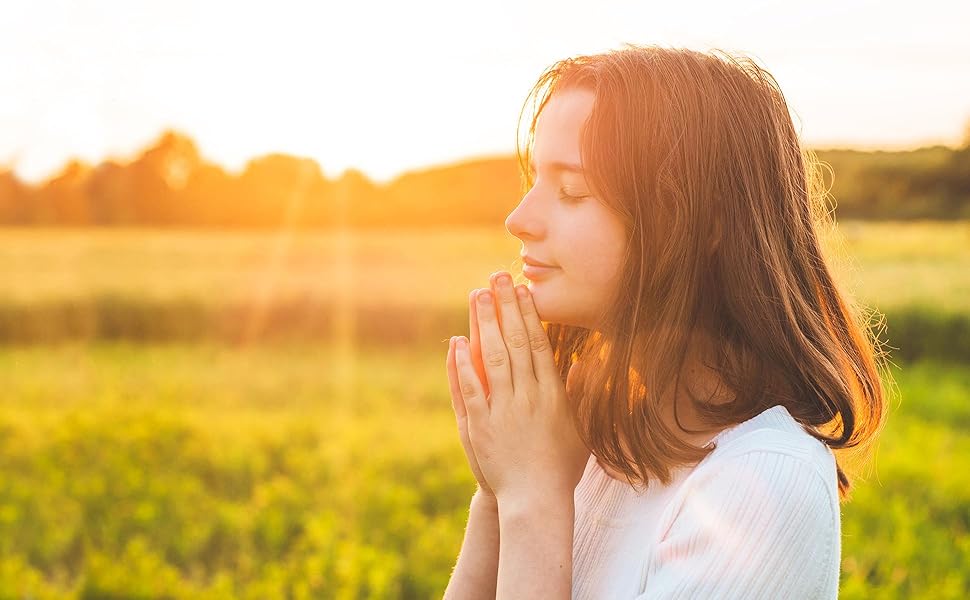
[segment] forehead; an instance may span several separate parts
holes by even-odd
[[[575,170],[567,167],[578,167],[581,163],[581,152],[582,130],[592,111],[595,96],[592,91],[580,89],[569,89],[554,92],[540,114],[536,124],[532,163],[532,167],[553,168],[560,170]]]

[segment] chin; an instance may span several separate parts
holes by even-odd
[[[563,296],[547,291],[541,284],[537,286],[529,286],[538,315],[541,321],[556,324],[581,327],[587,327],[585,320],[576,314],[575,308],[563,303]]]

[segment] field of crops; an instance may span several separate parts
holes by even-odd
[[[427,329],[425,344],[356,345],[352,328],[339,337],[237,344],[214,340],[68,339],[53,343],[9,343],[0,347],[4,392],[0,399],[0,598],[440,598],[457,554],[474,485],[455,433],[443,362],[447,345],[436,328]],[[50,302],[83,303],[110,293],[157,308],[189,299],[211,304],[253,301],[264,309],[293,296],[325,299],[319,305],[461,311],[469,288],[485,285],[489,272],[514,266],[519,242],[498,232],[397,233],[287,235],[171,231],[7,230],[0,232],[0,277],[7,286],[4,302],[27,311]],[[895,363],[890,416],[872,470],[843,507],[842,598],[965,598],[970,583],[970,364],[942,359]],[[949,313],[970,314],[970,223],[912,225],[847,223],[830,246],[843,280],[867,304],[887,312],[918,304]],[[467,333],[460,318],[450,333]]]

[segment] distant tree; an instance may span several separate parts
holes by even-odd
[[[239,179],[237,193],[232,199],[231,205],[225,205],[224,209],[242,217],[244,223],[251,225],[299,225],[305,223],[305,213],[313,199],[312,190],[317,189],[323,176],[315,160],[274,153],[249,161]]]
[[[352,168],[344,171],[334,184],[334,191],[333,202],[339,212],[341,219],[345,219],[351,226],[360,227],[379,225],[385,225],[396,220],[401,220],[402,214],[392,214],[387,210],[382,201],[382,191],[363,172]]]
[[[134,208],[138,222],[157,224],[173,224],[185,222],[189,216],[189,210],[181,196],[194,171],[201,167],[202,161],[195,143],[187,136],[170,130],[163,133],[158,140],[129,165],[131,186],[128,200]]]
[[[61,171],[34,191],[31,201],[32,207],[32,221],[37,224],[73,225],[77,226],[91,224],[91,208],[88,193],[87,184],[92,168],[81,161],[71,160]]]
[[[182,209],[182,222],[189,225],[222,226],[238,224],[231,213],[226,211],[227,202],[235,196],[238,185],[238,181],[216,164],[203,163],[193,170],[180,196]]]
[[[133,194],[132,174],[129,167],[110,160],[99,164],[90,175],[86,184],[90,205],[90,222],[95,225],[125,225],[139,222],[135,207],[130,200]]]
[[[315,160],[277,153],[251,159],[237,177],[221,167],[205,161],[191,137],[168,129],[131,162],[106,161],[92,168],[80,161],[70,161],[57,175],[35,187],[20,181],[9,167],[0,169],[0,224],[145,225],[277,228],[282,227],[455,227],[500,224],[523,195],[514,156],[470,160],[405,173],[387,184],[378,185],[357,169],[348,169],[335,180],[325,178]],[[837,217],[880,219],[970,219],[970,119],[966,121],[960,148],[940,145],[899,152],[842,150],[817,150],[818,158],[832,167],[831,193]]]
[[[947,166],[942,176],[945,183],[945,189],[951,199],[951,217],[956,218],[970,219],[970,119],[965,123],[963,141],[961,147],[953,153]]]
[[[448,226],[500,224],[522,197],[517,168],[511,157],[479,159],[407,173],[391,182],[387,187],[385,209],[391,220],[413,226]]]
[[[27,207],[29,188],[20,180],[12,170],[0,170],[0,224],[27,224]]]

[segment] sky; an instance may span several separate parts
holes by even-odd
[[[387,181],[403,171],[514,151],[516,122],[526,94],[542,70],[560,58],[636,43],[734,51],[753,57],[777,78],[808,146],[902,149],[937,143],[960,144],[970,117],[970,3],[963,0],[760,2],[509,0],[343,1],[77,1],[5,2],[0,23],[0,67],[4,74],[0,102],[0,169],[11,168],[23,179],[37,183],[56,173],[73,157],[93,164],[106,159],[130,160],[168,128],[192,136],[204,157],[238,173],[250,158],[276,151],[315,159],[329,178],[356,167],[377,181]]]

